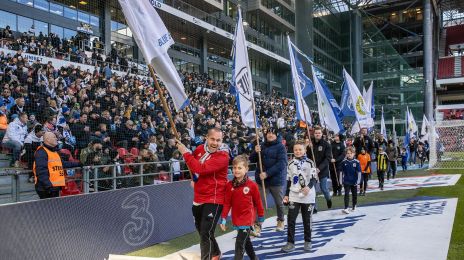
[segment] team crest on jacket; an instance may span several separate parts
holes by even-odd
[[[356,163],[353,163],[353,167],[356,167]]]
[[[244,187],[243,192],[244,194],[248,194],[250,190],[250,188],[248,187]]]
[[[318,151],[322,151],[322,146],[318,146]]]

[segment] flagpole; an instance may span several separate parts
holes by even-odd
[[[255,102],[254,99],[252,101],[253,115],[256,138],[256,141],[257,145],[261,148],[259,144],[259,131],[257,127],[256,114]],[[267,209],[268,208],[267,203],[267,198],[266,193],[264,180],[260,178],[263,191],[263,196],[265,204],[265,208]],[[258,153],[258,158],[260,173],[264,172],[263,171],[262,160],[261,153],[261,149]]]
[[[157,81],[154,69],[149,63],[148,66],[151,75],[154,81],[154,84],[159,94],[160,98],[162,102],[162,105],[168,117],[168,118],[176,139],[180,140],[180,137],[177,131],[171,112],[169,108],[164,94],[159,85],[158,81]],[[191,180],[193,180],[192,172],[191,172],[189,168],[189,172]]]
[[[257,126],[256,113],[256,108],[253,90],[251,94],[252,98],[251,99],[253,114],[253,119],[255,131],[256,139],[256,143],[261,149],[259,142],[259,131]],[[263,196],[266,210],[268,208],[267,203],[265,184],[264,180],[260,178],[263,192]],[[262,159],[261,150],[258,153],[258,161],[260,173],[264,172],[263,171]],[[237,8],[239,17],[239,21],[241,21],[241,7],[238,3]],[[238,27],[243,25],[239,24],[235,29],[236,35],[234,36],[238,37],[237,33]],[[235,55],[236,55],[235,51],[236,51],[233,47],[232,49]],[[234,39],[234,43],[235,45],[236,38]],[[246,53],[246,57],[248,60],[248,56]],[[242,29],[243,31],[243,26]]]
[[[340,185],[340,183],[337,174],[338,176],[337,172],[335,162],[331,162],[333,166],[336,178],[336,180],[339,187]],[[330,139],[329,136],[330,133],[327,128],[325,122],[325,120],[321,121],[324,122],[324,126],[326,133],[327,139]],[[331,148],[330,151],[332,159],[333,159],[333,153]]]
[[[306,110],[304,106],[304,100],[302,96],[300,101],[302,105],[303,109],[303,111],[305,122],[307,133],[309,139],[311,154],[314,160],[315,169],[317,166],[316,159],[314,154],[312,140],[311,141],[311,136],[308,124],[308,122],[306,114]],[[318,180],[318,175],[317,178]]]

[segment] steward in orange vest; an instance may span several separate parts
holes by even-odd
[[[74,162],[63,162],[60,157],[57,151],[57,140],[55,135],[48,131],[44,136],[44,144],[38,147],[34,155],[33,171],[36,191],[41,199],[55,197],[59,197],[60,188],[65,186],[65,173],[64,168],[78,167],[82,164]]]

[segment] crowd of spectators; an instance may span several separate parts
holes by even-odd
[[[0,29],[0,36],[2,48],[53,58],[90,65],[105,67],[109,64],[112,69],[123,71],[129,71],[129,69],[134,73],[138,72],[137,66],[125,57],[119,54],[114,45],[106,56],[104,53],[104,44],[96,38],[90,41],[89,36],[83,33],[79,33],[69,39],[61,38],[55,33],[43,34],[42,32],[36,33],[33,27],[30,30],[19,35],[12,32],[8,25],[5,29]]]
[[[45,64],[38,60],[32,63],[23,58],[23,52],[36,52],[40,55],[57,57],[58,50],[67,49],[69,53],[83,52],[76,47],[76,39],[60,41],[54,34],[34,36],[26,33],[6,46],[17,51],[15,55],[0,53],[0,136],[3,146],[12,150],[12,166],[19,166],[20,157],[31,169],[34,151],[40,143],[45,132],[53,132],[57,136],[61,150],[65,159],[78,160],[85,165],[97,165],[120,164],[130,162],[156,162],[171,161],[171,164],[147,165],[147,171],[175,171],[177,179],[182,167],[180,160],[180,155],[176,149],[173,132],[163,111],[159,94],[155,89],[151,78],[129,73],[120,76],[108,70],[109,64],[89,63],[95,65],[93,72],[71,64],[63,67],[55,67],[51,61]],[[189,96],[191,102],[190,106],[176,113],[167,91],[163,88],[173,115],[176,127],[181,136],[181,140],[188,148],[193,149],[202,142],[209,128],[216,127],[225,130],[224,143],[229,146],[232,158],[239,154],[251,152],[255,138],[253,129],[248,129],[242,124],[235,100],[235,96],[230,94],[230,82],[212,80],[207,74],[180,72],[186,92]],[[290,152],[298,135],[305,135],[304,123],[296,121],[294,103],[274,91],[255,96],[259,121],[263,127],[272,125],[279,130],[281,140]],[[6,38],[12,37],[11,31],[7,28],[1,31],[1,37]],[[120,58],[111,53],[104,62],[111,62]],[[318,113],[312,113],[313,124],[318,124]],[[127,167],[118,171],[131,172]],[[71,60],[84,63],[86,59]],[[348,137],[347,144],[353,141]]]
[[[124,76],[119,76],[114,73],[107,74],[103,66],[96,66],[94,71],[83,70],[78,66],[55,67],[52,62],[44,64],[37,60],[32,63],[23,58],[23,52],[28,49],[13,47],[18,52],[14,55],[0,52],[0,134],[3,139],[2,145],[13,150],[12,165],[18,166],[21,154],[24,161],[31,162],[31,157],[45,132],[54,132],[58,138],[61,148],[69,155],[87,165],[103,165],[113,163],[118,160],[124,162],[119,151],[130,151],[135,148],[135,162],[176,160],[180,158],[176,152],[173,133],[166,116],[162,109],[159,94],[154,88],[151,78],[143,77],[128,73]],[[183,72],[181,76],[192,104],[184,110],[173,114],[176,127],[181,135],[181,139],[190,149],[202,142],[208,128],[215,126],[224,129],[226,134],[224,142],[230,146],[232,154],[236,155],[250,150],[251,130],[243,127],[235,102],[235,97],[229,94],[230,83],[225,81],[218,82],[203,74]],[[275,124],[284,131],[283,138],[290,141],[297,127],[293,106],[289,100],[281,97],[277,92],[270,95],[257,97],[257,112],[263,125]],[[174,106],[169,102],[172,112]],[[166,89],[164,95],[169,96]]]

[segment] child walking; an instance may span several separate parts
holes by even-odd
[[[317,182],[317,172],[313,161],[306,157],[306,145],[304,141],[297,141],[293,148],[295,158],[289,162],[287,172],[287,186],[285,196],[283,200],[284,204],[289,206],[287,221],[287,244],[281,250],[285,252],[291,252],[295,250],[295,227],[296,219],[301,209],[304,228],[304,251],[311,251],[311,224],[312,212],[315,201],[315,186]]]
[[[258,214],[258,222],[261,224],[264,220],[264,209],[260,197],[258,186],[254,181],[249,180],[247,174],[249,167],[248,157],[245,155],[239,155],[232,161],[234,178],[226,184],[226,194],[221,219],[222,217],[220,227],[224,232],[226,229],[226,218],[231,210],[233,228],[237,230],[237,234],[235,246],[235,260],[243,260],[245,251],[249,258],[253,260],[259,259],[255,254],[250,238],[251,229],[256,220],[256,211]]]
[[[355,154],[355,150],[352,146],[347,149],[347,157],[342,163],[340,178],[343,182],[345,194],[344,199],[344,208],[342,211],[343,213],[348,214],[351,212],[348,210],[349,202],[349,194],[351,190],[352,196],[352,211],[355,211],[357,203],[357,186],[361,180],[361,168],[360,164],[358,160],[354,159]]]
[[[407,171],[407,165],[408,155],[405,147],[403,147],[401,153],[401,161],[402,169],[403,171]],[[389,179],[389,176],[387,176],[387,179]]]
[[[380,190],[383,190],[384,185],[385,173],[387,171],[388,167],[388,157],[386,153],[384,152],[382,147],[379,147],[378,151],[377,160],[377,173],[379,184],[379,185]]]
[[[364,148],[362,148],[361,152],[362,153],[358,155],[358,161],[359,161],[362,173],[362,177],[360,189],[360,196],[365,196],[366,194],[367,186],[369,178],[369,176],[371,172],[371,166],[370,168],[371,162],[371,158]]]

